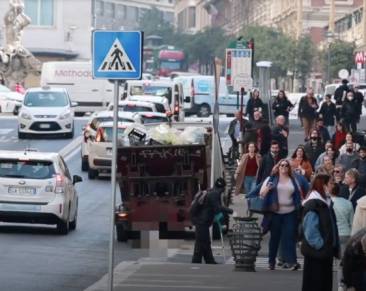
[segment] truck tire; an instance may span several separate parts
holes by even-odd
[[[98,171],[90,168],[89,166],[88,173],[88,177],[91,181],[92,180],[96,179],[98,175]]]
[[[199,107],[197,114],[198,117],[207,117],[209,116],[211,112],[210,107],[208,104],[201,104]]]
[[[128,241],[128,237],[125,225],[121,224],[116,224],[117,241],[122,242],[126,242]]]
[[[81,170],[85,172],[89,170],[89,167],[88,158],[89,157],[85,156],[81,158]]]

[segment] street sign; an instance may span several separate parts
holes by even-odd
[[[358,51],[360,52],[356,52],[354,61],[355,61],[356,64],[364,64],[365,62],[366,57],[366,53],[363,51]]]
[[[349,73],[347,69],[341,69],[340,71],[339,69],[338,76],[340,79],[347,79],[349,77]]]
[[[143,33],[139,31],[118,31],[97,30],[93,31],[92,52],[92,75],[95,79],[136,80],[141,79],[142,73]]]
[[[242,48],[227,48],[226,51],[226,81],[228,86],[233,86],[235,91],[240,91],[240,87],[245,87],[246,91],[252,89],[253,80],[252,79],[252,49]]]

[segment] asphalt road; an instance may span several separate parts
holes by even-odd
[[[91,285],[109,271],[107,267],[108,261],[109,217],[111,185],[109,179],[89,181],[86,174],[80,171],[80,155],[79,151],[74,151],[73,155],[66,157],[66,161],[72,174],[82,175],[84,181],[77,185],[79,196],[79,216],[77,229],[66,236],[61,236],[56,233],[54,227],[36,226],[9,224],[0,224],[0,279],[1,285],[0,290],[25,291],[80,291]],[[15,150],[22,150],[26,147],[34,147],[41,151],[60,151],[72,141],[67,139],[37,139],[18,141],[16,129],[16,119],[0,117],[0,149]],[[147,251],[138,249],[132,249],[128,244],[116,243],[115,264],[125,261],[135,260],[148,256]],[[303,142],[303,133],[296,120],[292,120],[292,129],[290,135],[290,153],[298,144]],[[222,118],[220,126],[220,133],[226,135],[229,122],[232,118]],[[85,119],[78,119],[75,123],[76,127],[75,138],[81,133],[81,128],[85,123]],[[223,137],[224,151],[230,144],[228,137]],[[366,128],[366,122],[363,118],[361,128]]]

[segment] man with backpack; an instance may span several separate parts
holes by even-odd
[[[195,227],[195,245],[192,259],[192,263],[202,263],[202,256],[207,264],[217,264],[213,256],[209,229],[213,223],[215,216],[221,213],[233,214],[233,210],[229,208],[222,206],[221,201],[221,195],[225,190],[226,184],[224,178],[218,178],[215,182],[214,187],[205,191],[201,191],[197,193],[192,202],[190,211],[192,223]]]

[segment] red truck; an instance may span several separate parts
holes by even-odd
[[[182,145],[174,146],[158,145],[156,146],[131,146],[118,149],[118,178],[123,204],[117,209],[115,217],[118,241],[123,241],[140,238],[140,231],[147,230],[159,230],[161,239],[178,238],[185,238],[190,235],[188,230],[191,226],[189,214],[189,208],[193,197],[199,186],[205,190],[209,184],[210,166],[208,160],[208,150],[206,145]]]

